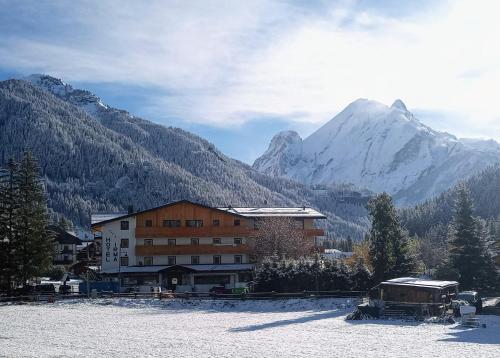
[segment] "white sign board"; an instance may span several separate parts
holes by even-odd
[[[177,278],[172,278],[172,280],[171,280],[173,285],[177,285],[178,281]]]

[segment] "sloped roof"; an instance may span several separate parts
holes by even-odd
[[[303,218],[326,219],[326,216],[315,210],[311,208],[307,207],[223,207],[218,209],[231,213],[242,215],[242,216],[255,218],[256,217],[292,217]]]
[[[144,210],[128,214],[122,213],[91,214],[91,227],[98,226],[106,223],[130,217],[147,212],[152,211],[181,203],[187,203],[206,208],[223,212],[232,215],[240,217],[293,217],[302,218],[325,219],[327,217],[312,208],[304,207],[292,207],[288,208],[268,207],[264,208],[254,207],[224,207],[212,207],[186,200],[181,200]]]
[[[382,282],[381,285],[405,286],[421,287],[436,288],[442,288],[450,286],[458,285],[458,282],[454,281],[445,281],[424,279],[409,277],[400,277],[402,278],[397,278]]]
[[[207,264],[200,264],[198,265],[171,265],[135,266],[123,266],[119,268],[114,268],[106,271],[103,273],[111,274],[120,272],[123,273],[156,273],[162,271],[168,271],[172,269],[184,269],[190,272],[223,272],[246,271],[252,270],[255,266],[252,264],[223,264],[219,265]]]
[[[91,217],[91,223],[92,225],[106,221],[108,221],[121,217],[128,215],[129,214],[124,212],[121,212],[117,213],[108,213],[92,214]]]
[[[60,244],[64,244],[69,245],[71,244],[80,245],[82,244],[82,240],[57,226],[53,225],[49,225],[46,229],[55,233],[54,240]]]

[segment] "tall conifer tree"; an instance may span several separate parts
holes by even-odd
[[[492,259],[487,250],[485,243],[486,235],[486,231],[474,215],[473,203],[471,199],[469,191],[465,184],[461,184],[458,189],[453,218],[449,232],[449,262],[451,267],[458,272],[460,284],[462,289],[491,289],[497,279],[497,275],[495,271]]]
[[[20,164],[18,179],[19,191],[18,228],[17,233],[18,237],[15,241],[15,258],[18,269],[16,273],[19,280],[24,286],[29,278],[40,274],[49,268],[52,260],[53,242],[51,234],[46,230],[49,223],[44,187],[38,175],[38,166],[35,159],[30,152],[25,152],[24,156]]]
[[[370,240],[370,255],[373,268],[373,277],[375,282],[379,282],[389,278],[410,274],[413,267],[413,262],[408,252],[408,238],[406,232],[402,229],[391,197],[387,193],[383,193],[370,200],[368,206],[370,218],[372,223],[369,236]]]
[[[15,247],[18,237],[19,215],[19,168],[18,163],[11,158],[6,169],[1,170],[0,175],[0,274],[2,286],[6,289],[10,289],[12,285],[12,280],[17,268],[15,258]]]

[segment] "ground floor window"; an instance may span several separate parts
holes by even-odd
[[[122,256],[124,257],[120,257],[120,265],[123,266],[128,266],[129,262],[128,258],[129,259],[127,256]]]
[[[221,263],[221,256],[219,255],[214,255],[213,258],[213,264],[218,265],[222,264]]]
[[[153,265],[153,257],[144,257],[144,265],[147,266]]]
[[[238,274],[238,282],[248,282],[252,281],[252,273],[250,272],[241,272],[239,273]]]
[[[242,255],[235,255],[234,258],[234,263],[237,264],[241,264],[243,260],[242,259]]]
[[[191,256],[191,264],[195,265],[199,264],[199,256]]]
[[[176,263],[176,256],[168,256],[168,265],[175,265]]]
[[[206,276],[195,276],[194,279],[194,284],[197,285],[207,285],[211,284],[216,285],[222,285],[229,284],[230,282],[230,276],[228,275],[208,275]]]

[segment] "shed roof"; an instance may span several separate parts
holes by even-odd
[[[424,279],[409,277],[400,277],[402,278],[397,278],[382,282],[381,285],[404,286],[420,287],[435,288],[445,288],[445,287],[458,285],[458,282],[454,281],[448,281],[432,280]]]

